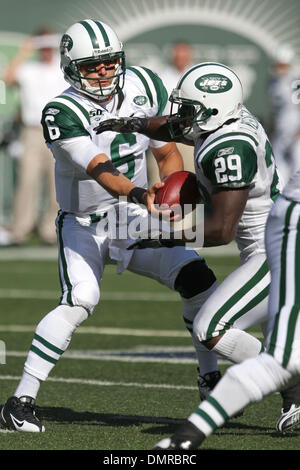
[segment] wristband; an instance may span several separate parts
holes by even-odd
[[[129,200],[134,203],[139,204],[145,204],[145,202],[143,198],[144,194],[148,191],[146,189],[138,187],[134,187],[129,193],[128,196]]]

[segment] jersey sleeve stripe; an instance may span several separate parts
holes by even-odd
[[[79,109],[83,114],[87,120],[90,125],[90,117],[88,111],[79,103],[75,100],[69,96],[65,95],[63,95],[59,97],[68,100],[72,103],[79,108]]]
[[[81,121],[78,117],[76,113],[74,112],[69,108],[63,104],[59,102],[55,101],[51,101],[53,102],[50,102],[45,110],[44,114],[47,115],[47,111],[48,107],[55,107],[66,112],[71,118],[73,120],[78,124],[80,124],[82,127],[82,123]]]
[[[198,165],[203,159],[213,148],[218,146],[221,144],[226,143],[230,146],[234,146],[235,141],[245,141],[249,143],[256,153],[256,147],[258,146],[258,142],[250,135],[245,133],[230,133],[225,136],[223,135],[217,138],[205,147],[199,151],[196,157],[196,161]]]
[[[144,67],[141,68],[149,75],[149,76],[151,80],[152,81],[156,91],[158,107],[158,111],[157,115],[161,115],[167,103],[168,97],[167,91],[166,90],[161,79],[154,73],[150,70]]]
[[[67,113],[71,110],[80,121],[84,128],[89,126],[89,122],[83,112],[79,109],[77,101],[76,105],[72,102],[67,99],[63,96],[61,96],[54,99],[52,103],[53,107],[57,103],[64,105],[64,109]]]
[[[219,143],[219,141],[228,137],[234,137],[238,140],[239,136],[246,137],[249,139],[251,139],[254,144],[255,145],[254,149],[256,152],[256,148],[255,147],[258,147],[259,143],[258,142],[254,137],[247,133],[237,132],[233,132],[225,135],[224,134],[218,137],[206,145],[201,151],[205,151],[206,149],[207,148],[217,142]]]
[[[146,79],[144,77],[142,73],[135,67],[128,67],[128,71],[129,70],[136,74],[143,84],[150,102],[151,108],[153,105],[153,96],[152,94],[149,86]]]

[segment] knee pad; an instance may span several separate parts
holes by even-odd
[[[74,306],[81,306],[88,311],[89,314],[91,314],[98,303],[100,298],[100,291],[99,286],[95,283],[81,282],[73,287],[72,294],[72,301]]]
[[[36,332],[43,331],[42,336],[50,334],[56,335],[57,329],[65,329],[71,335],[75,330],[82,322],[88,318],[88,312],[84,307],[80,306],[59,305],[53,310],[46,315],[40,322],[37,326]]]
[[[176,278],[174,286],[175,290],[179,292],[182,297],[188,299],[195,296],[200,293],[210,288],[215,282],[216,278],[213,272],[207,265],[204,259],[200,258],[201,259],[194,260],[184,266],[180,271]]]
[[[84,321],[87,319],[89,314],[87,310],[82,306],[59,305],[53,312],[53,315],[62,319],[66,322],[73,326],[76,328]]]

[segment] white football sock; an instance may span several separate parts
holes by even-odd
[[[35,399],[37,395],[38,391],[40,387],[40,381],[39,379],[24,371],[20,382],[14,394],[15,397],[27,396],[31,397]]]
[[[207,436],[211,434],[215,429],[221,426],[230,417],[234,415],[249,404],[260,400],[271,393],[281,389],[288,383],[292,377],[291,373],[284,369],[275,361],[273,357],[266,353],[263,353],[258,356],[247,360],[240,364],[235,365],[229,368],[226,373],[205,401],[201,403],[198,409],[187,418]]]
[[[235,363],[239,363],[249,358],[257,356],[263,350],[263,346],[261,342],[253,336],[241,330],[235,328],[231,328],[224,333],[216,345],[211,350],[221,355],[231,361]]]
[[[33,341],[24,367],[24,371],[40,380],[46,380],[50,372],[60,357],[67,348],[70,342],[72,335],[76,328],[81,323],[88,317],[88,313],[83,307],[77,306],[72,307],[65,305],[61,305],[46,315],[37,326]]]

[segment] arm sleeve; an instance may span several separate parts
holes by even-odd
[[[102,151],[93,143],[89,137],[85,136],[76,137],[62,140],[57,140],[49,145],[55,156],[58,152],[63,158],[66,158],[71,161],[79,168],[85,172],[91,160]]]
[[[166,141],[162,141],[151,139],[150,138],[149,147],[155,148],[159,148],[167,144],[167,142]]]

